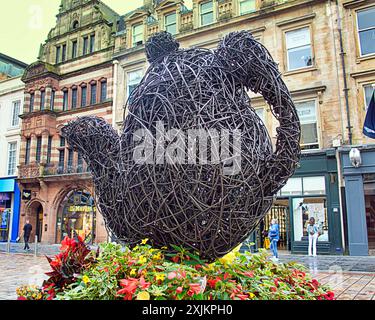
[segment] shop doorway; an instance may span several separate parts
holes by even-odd
[[[280,250],[291,251],[290,236],[289,208],[289,203],[287,198],[285,199],[277,199],[269,211],[259,225],[257,230],[258,240],[257,242],[258,248],[264,248],[264,242],[268,234],[269,227],[272,219],[277,219],[279,225],[280,235],[280,239],[278,243],[278,249]]]
[[[30,238],[30,242],[34,242],[35,240],[35,236],[36,234],[38,238],[38,242],[42,242],[43,222],[43,207],[40,202],[35,202],[30,206],[29,211],[29,215],[28,219],[29,219],[33,229],[32,230]]]
[[[368,242],[369,254],[371,255],[375,255],[375,183],[373,182],[371,183],[364,183],[365,204],[366,216],[367,234],[368,238]]]
[[[68,193],[62,202],[57,220],[57,225],[56,242],[58,243],[62,241],[66,236],[70,237],[74,237],[74,235],[79,235],[86,243],[91,244],[95,241],[96,215],[96,209],[94,200],[90,193],[84,190],[76,190]]]

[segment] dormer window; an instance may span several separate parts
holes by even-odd
[[[176,13],[170,13],[172,14],[165,15],[165,31],[169,32],[170,34],[175,35],[177,32],[177,26]]]
[[[76,20],[75,20],[72,25],[73,30],[77,29],[79,26],[79,22]]]
[[[144,44],[143,43],[143,24],[139,24],[132,27],[132,33],[133,47]]]

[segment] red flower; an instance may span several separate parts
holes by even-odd
[[[215,278],[217,279],[211,279],[207,280],[207,283],[211,288],[215,289],[216,285],[217,282],[222,280],[218,277]]]
[[[173,256],[171,260],[176,263],[178,263],[179,259],[179,257],[178,256],[174,256],[174,258]]]
[[[327,294],[324,295],[325,299],[328,300],[334,300],[334,293],[332,291],[328,291]]]
[[[274,283],[276,287],[279,287],[279,283],[277,279],[274,279]]]
[[[191,296],[194,294],[199,294],[201,290],[200,284],[198,283],[191,283],[193,284],[189,284],[190,290],[189,288],[188,295]]]
[[[137,288],[138,284],[138,279],[132,278],[127,278],[129,279],[124,279],[120,280],[120,285],[124,288],[117,291],[117,294],[124,294],[124,300],[131,300],[133,295],[135,292]]]
[[[247,271],[242,274],[251,278],[255,277],[254,276],[254,272],[252,271]]]
[[[241,299],[239,300],[244,300],[248,299],[248,295],[244,294],[238,294],[235,296]]]
[[[181,287],[179,287],[176,289],[176,293],[179,294],[183,292],[183,288]]]
[[[202,269],[202,266],[200,264],[196,264],[198,265],[195,265],[195,269],[198,270]]]
[[[16,299],[19,300],[27,300],[25,297],[21,296],[20,296]]]
[[[269,289],[273,292],[276,292],[277,290],[277,288],[276,287],[272,287]]]
[[[143,276],[142,276],[139,281],[140,286],[142,290],[145,290],[150,287],[151,283],[150,282],[146,282]]]
[[[106,267],[105,266],[103,270],[108,273],[109,271],[110,270]]]
[[[225,280],[230,277],[230,274],[229,273],[225,273],[224,276],[224,280]]]

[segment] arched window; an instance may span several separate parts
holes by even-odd
[[[73,30],[77,29],[79,26],[79,22],[76,20],[75,20],[72,25]]]

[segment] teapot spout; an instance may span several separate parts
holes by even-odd
[[[119,137],[117,133],[110,124],[105,121],[104,119],[92,116],[86,116],[70,122],[61,129],[61,134],[66,140],[69,146],[75,150],[81,153],[83,158],[86,162],[90,169],[94,174],[95,178],[100,171],[100,176],[110,168],[115,168],[119,161],[119,152],[120,148]]]

